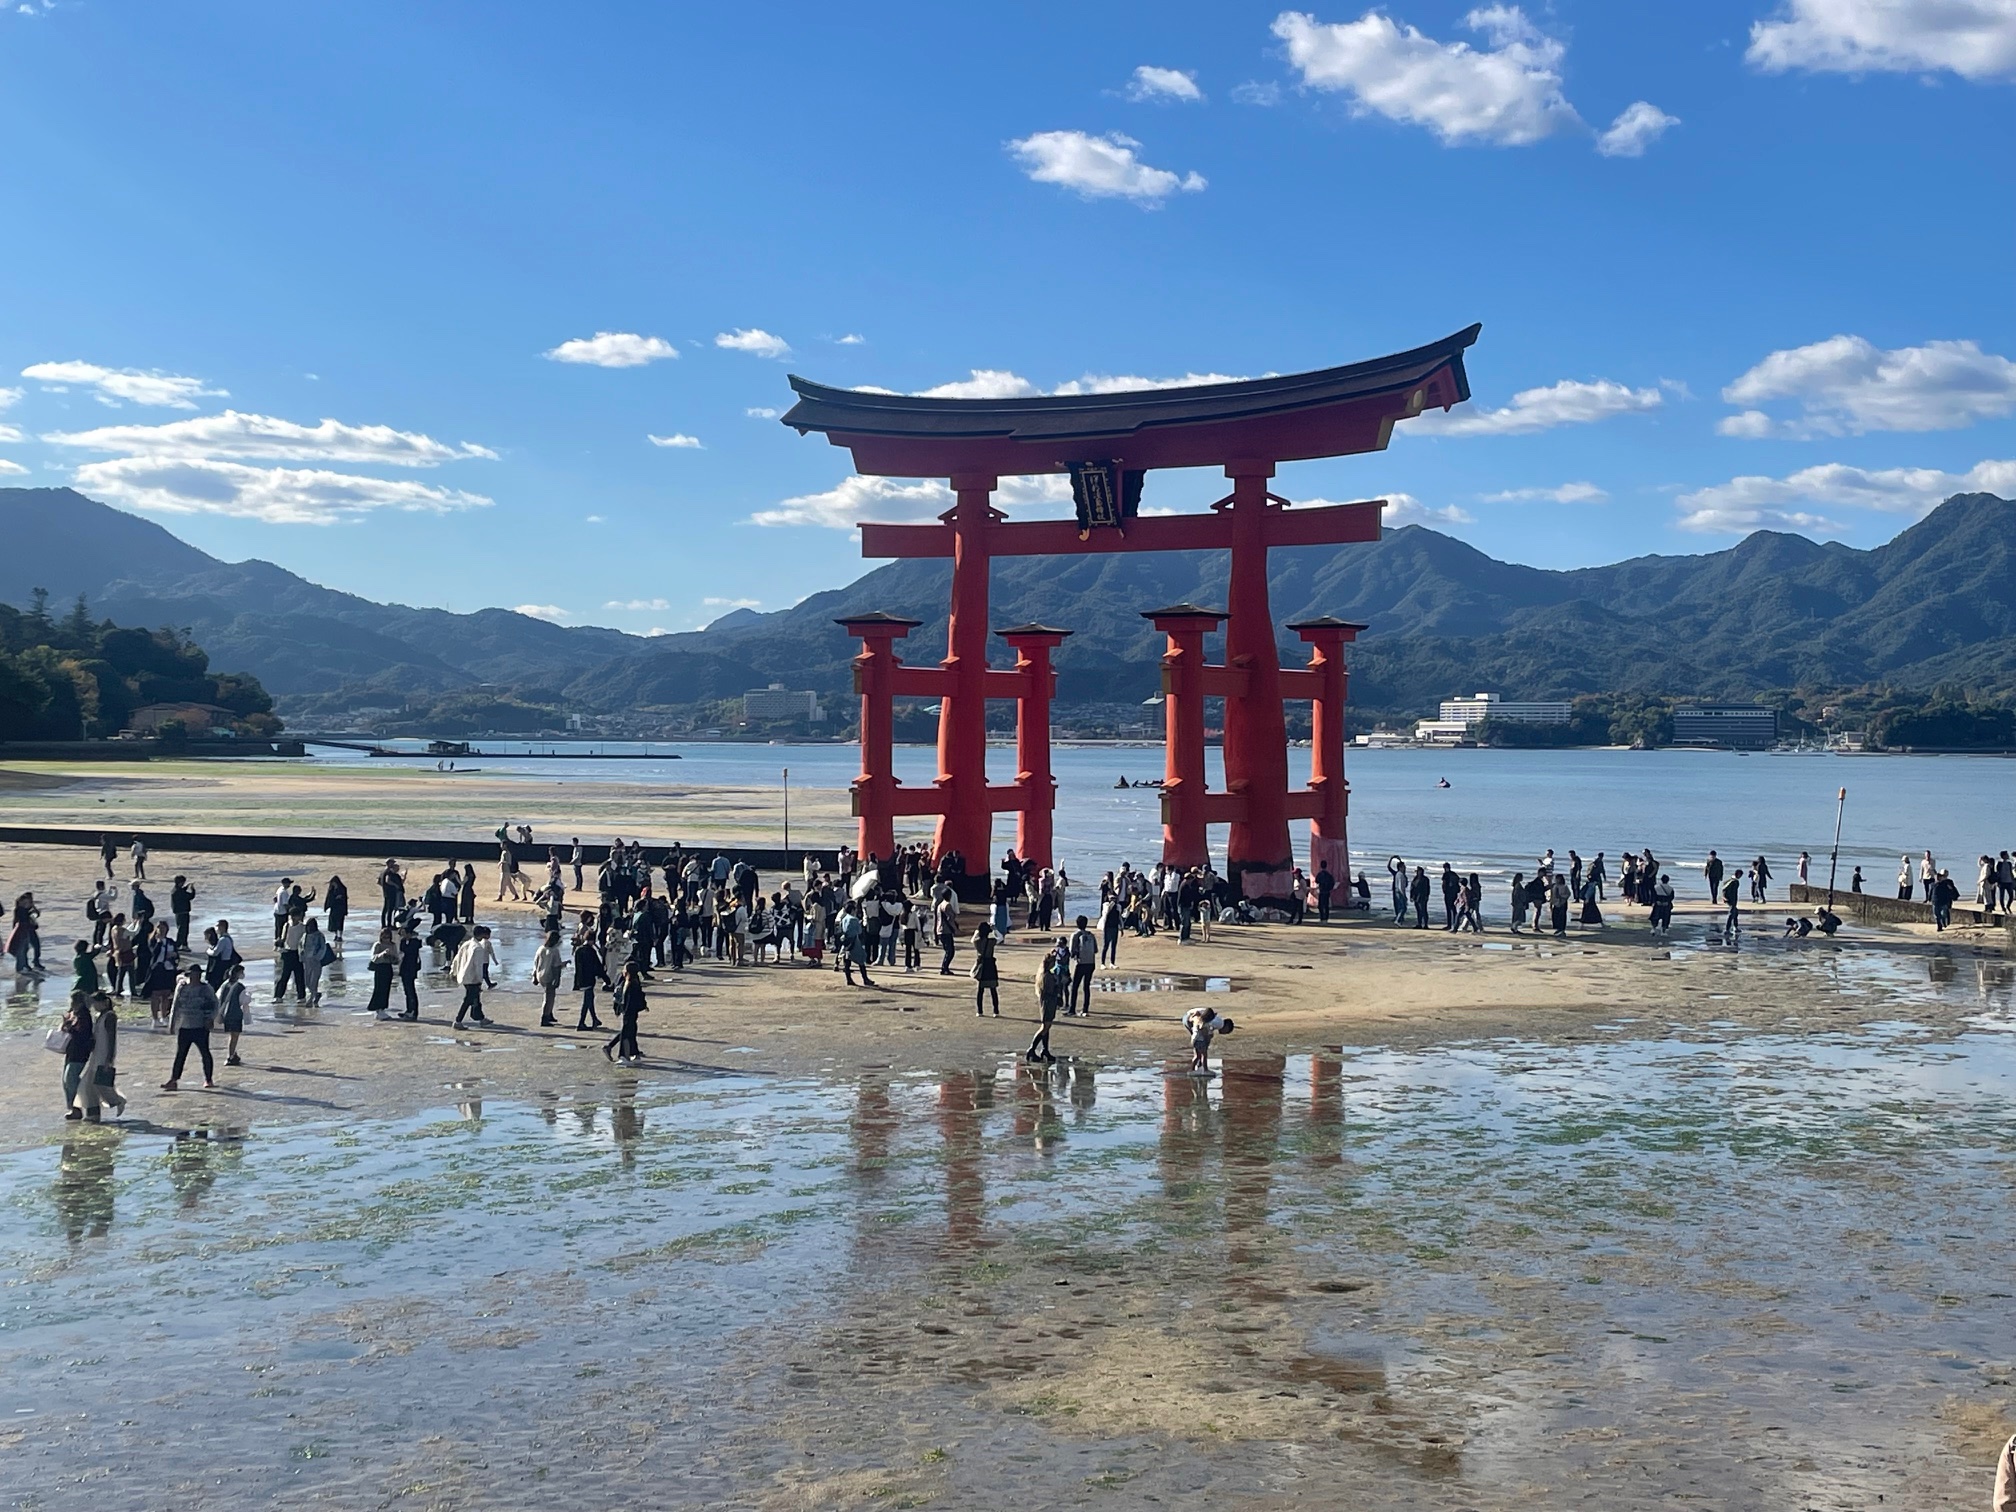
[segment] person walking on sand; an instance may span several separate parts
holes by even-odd
[[[1566,877],[1553,872],[1547,886],[1547,898],[1550,911],[1551,931],[1556,938],[1566,937],[1570,894]]]
[[[464,941],[454,958],[451,969],[456,981],[463,989],[463,996],[453,1026],[460,1029],[466,1017],[476,1025],[486,1025],[490,1022],[483,1012],[482,991],[488,980],[488,969],[499,960],[487,926],[477,926],[469,939]]]
[[[306,981],[303,956],[307,920],[290,916],[281,919],[279,946],[280,971],[274,987],[272,1001],[277,1005],[284,997],[291,981],[294,987],[297,1003],[306,1003]]]
[[[119,850],[117,844],[110,835],[101,833],[99,850],[106,879],[110,881],[115,879],[115,868]]]
[[[393,976],[399,962],[399,945],[394,930],[388,926],[381,929],[368,960],[368,968],[374,983],[366,1010],[383,1019],[389,1016],[390,998]]]
[[[532,966],[532,980],[542,990],[543,998],[540,1022],[541,1027],[557,1026],[557,1021],[553,1012],[563,971],[563,957],[560,932],[556,929],[547,932],[541,945],[535,955]]]
[[[1740,870],[1729,877],[1723,888],[1722,899],[1727,909],[1724,923],[1724,931],[1732,936],[1740,929],[1740,908],[1743,874]]]
[[[1411,895],[1416,929],[1425,929],[1427,925],[1427,909],[1432,890],[1432,885],[1425,871],[1425,866],[1416,866],[1411,888]]]
[[[956,954],[958,939],[958,899],[947,887],[946,895],[939,900],[935,909],[935,926],[937,938],[942,953],[939,975],[952,976],[952,965]]]
[[[244,980],[244,966],[240,963],[234,965],[227,974],[222,989],[217,989],[219,1025],[227,1035],[225,1065],[232,1067],[241,1065],[238,1048],[247,1019],[249,993]]]
[[[1040,1024],[1025,1053],[1025,1062],[1050,1064],[1056,1060],[1050,1049],[1050,1034],[1069,987],[1071,967],[1067,942],[1060,937],[1038,963],[1036,979]]]
[[[169,1025],[177,1036],[177,1047],[169,1079],[162,1084],[162,1090],[177,1092],[191,1048],[196,1050],[203,1068],[205,1089],[215,1089],[214,1061],[209,1038],[217,1014],[217,996],[202,979],[201,967],[191,966],[180,985],[174,989]]]
[[[976,986],[975,994],[976,1016],[984,1016],[984,1004],[991,999],[993,1015],[1000,1016],[998,984],[999,974],[996,953],[998,941],[994,932],[986,922],[981,922],[971,939],[976,961],[968,971]]]
[[[1752,901],[1760,903],[1768,902],[1767,891],[1771,873],[1767,858],[1760,855],[1751,866],[1749,875]]]
[[[636,962],[632,961],[624,966],[621,985],[616,991],[616,1004],[619,1020],[618,1032],[602,1047],[606,1058],[612,1058],[625,1065],[641,1063],[643,1057],[638,1040],[638,1021],[640,1014],[648,1010],[641,972]]]
[[[1391,885],[1391,895],[1395,924],[1404,924],[1407,916],[1409,896],[1409,883],[1407,867],[1403,859],[1395,855],[1389,857],[1387,864]]]
[[[841,921],[842,968],[849,985],[855,985],[853,973],[858,966],[861,974],[860,986],[874,987],[869,971],[872,950],[870,936],[862,917],[862,904],[849,903]]]
[[[1934,862],[1933,854],[1929,849],[1923,852],[1919,865],[1919,878],[1921,894],[1928,902],[1932,899],[1936,880],[1943,874]]]
[[[576,1032],[603,1027],[596,1010],[594,995],[596,985],[611,986],[602,954],[592,929],[587,922],[593,916],[583,914],[584,925],[575,936],[573,948],[573,990],[581,994]]]
[[[302,967],[308,1003],[312,1006],[319,1006],[321,999],[321,980],[325,970],[336,959],[335,954],[316,919],[309,917],[303,921],[300,948]]]
[[[1515,873],[1510,885],[1510,898],[1511,916],[1510,931],[1515,934],[1522,933],[1528,907],[1523,873]]]
[[[1913,895],[1913,878],[1911,858],[1906,855],[1900,857],[1900,865],[1897,877],[1897,898],[1901,901],[1910,901]]]
[[[1723,863],[1715,850],[1711,848],[1702,870],[1711,903],[1721,896],[1721,885],[1725,870]]]
[[[133,880],[142,881],[146,879],[145,869],[148,853],[148,849],[143,839],[136,835],[131,842],[130,852],[132,867]]]
[[[101,1107],[111,1103],[115,1116],[124,1117],[128,1101],[117,1087],[116,1057],[118,1033],[118,1019],[111,996],[101,991],[91,994],[87,1000],[92,1018],[93,1045],[80,1080],[79,1092],[84,1121],[102,1122]]]
[[[85,1073],[94,1051],[95,1029],[88,998],[74,996],[56,1032],[62,1039],[63,1066],[61,1083],[66,1120],[82,1120],[84,1113],[79,1099]]]
[[[1067,954],[1070,967],[1069,987],[1065,1007],[1069,1015],[1089,1015],[1093,976],[1099,955],[1099,940],[1090,930],[1088,916],[1081,915],[1076,918],[1076,927],[1069,940]]]
[[[175,938],[178,949],[186,950],[188,946],[193,906],[197,895],[186,876],[178,874],[173,879],[170,895],[170,910],[175,930]]]
[[[326,916],[326,932],[334,953],[340,957],[343,952],[343,937],[349,909],[349,897],[347,889],[340,876],[333,873],[323,893]]]
[[[571,862],[573,881],[573,890],[578,893],[584,890],[583,870],[585,857],[582,843],[577,835],[571,839]]]
[[[377,879],[381,895],[380,929],[389,929],[393,926],[396,916],[405,904],[405,877],[398,865],[396,859],[388,858]]]

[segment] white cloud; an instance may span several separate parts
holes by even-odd
[[[969,378],[946,383],[921,391],[921,397],[967,399],[991,399],[1029,397],[1040,394],[1041,390],[1028,380],[1007,370],[973,369]]]
[[[739,351],[766,358],[782,358],[790,353],[791,347],[782,338],[757,328],[745,328],[717,334],[713,341],[717,348]]]
[[[1178,103],[1201,103],[1205,97],[1197,84],[1194,72],[1143,64],[1135,69],[1125,92],[1127,99],[1137,102]]]
[[[778,417],[781,411],[773,407],[759,407],[746,408],[745,413],[749,418],[766,419],[773,419]]]
[[[1382,513],[1382,527],[1392,529],[1411,524],[1434,525],[1459,525],[1476,523],[1473,515],[1454,505],[1436,507],[1425,505],[1416,497],[1406,492],[1386,492],[1387,507]],[[1302,501],[1311,506],[1327,504],[1325,500]]]
[[[605,517],[598,514],[590,514],[584,517],[584,523],[591,524],[600,524],[605,522]]]
[[[1609,496],[1606,491],[1589,482],[1571,482],[1553,488],[1533,487],[1506,490],[1481,496],[1482,502],[1496,503],[1509,502],[1549,502],[1561,504],[1594,503],[1606,502]]]
[[[638,633],[645,638],[657,638],[683,632],[661,626],[654,626]]]
[[[1610,127],[1597,137],[1597,151],[1603,156],[1636,158],[1642,156],[1646,148],[1673,126],[1680,124],[1679,118],[1668,114],[1648,102],[1642,100],[1633,103],[1617,116]]]
[[[77,487],[93,496],[137,510],[174,514],[211,514],[283,524],[327,524],[354,520],[380,510],[445,513],[492,504],[488,497],[401,480],[391,481],[314,469],[260,468],[218,459],[136,456],[83,464],[74,474]]]
[[[1140,142],[1116,132],[1101,137],[1072,130],[1040,132],[1008,143],[1009,149],[1030,179],[1072,189],[1087,198],[1120,197],[1146,207],[1156,207],[1172,193],[1203,191],[1208,182],[1194,171],[1184,175],[1144,164],[1135,154]]]
[[[1278,104],[1281,96],[1280,84],[1272,81],[1256,81],[1248,80],[1232,88],[1231,97],[1234,102],[1250,106],[1269,107]]]
[[[762,526],[814,525],[835,529],[851,529],[863,519],[895,523],[933,520],[956,503],[954,493],[945,483],[934,480],[911,481],[852,475],[830,490],[785,499],[772,508],[755,512],[749,522]],[[1003,509],[1066,503],[1071,499],[1069,480],[1061,474],[1002,478],[992,501]]]
[[[1789,0],[1777,18],[1752,24],[1747,60],[1766,71],[1803,70],[1844,73],[1949,71],[1973,81],[2016,78],[2016,0]]]
[[[0,424],[0,443],[22,443],[28,439],[25,433],[18,427],[7,424]]]
[[[0,387],[0,411],[5,411],[18,401],[23,395],[23,390],[19,388]]]
[[[857,345],[866,344],[867,337],[858,333],[848,333],[838,337],[835,344],[846,345]]]
[[[755,609],[760,607],[760,601],[752,598],[705,597],[701,600],[703,605],[731,610],[744,608]]]
[[[472,443],[446,444],[420,433],[403,432],[384,425],[353,426],[326,418],[314,425],[227,410],[219,414],[158,425],[119,425],[43,435],[42,440],[57,445],[167,459],[218,457],[252,457],[275,460],[337,462],[422,467],[460,460],[497,458],[494,451]]]
[[[1606,379],[1589,382],[1565,380],[1549,386],[1516,392],[1510,404],[1500,409],[1475,411],[1427,411],[1400,428],[1414,433],[1453,436],[1528,434],[1570,424],[1593,423],[1621,414],[1656,410],[1664,404],[1658,388],[1635,389]]]
[[[630,612],[662,611],[671,608],[670,602],[662,597],[649,599],[635,599],[627,601],[609,601],[604,604],[605,609]]]
[[[1078,379],[1058,385],[1052,392],[1057,395],[1106,394],[1210,385],[1246,381],[1241,378],[1222,374],[1191,372],[1180,377],[1152,378],[1129,375],[1113,376],[1088,374]]]
[[[1114,376],[1089,374],[1060,384],[1048,391],[1051,395],[1066,396],[1145,391],[1245,381],[1229,375],[1191,372],[1180,377],[1154,378],[1129,375]],[[918,397],[980,399],[1035,397],[1046,392],[1029,380],[1009,370],[974,369],[967,379],[952,381],[921,391]],[[888,390],[858,390],[884,393]]]
[[[605,368],[632,368],[646,365],[654,361],[677,358],[680,354],[673,344],[657,336],[644,336],[636,333],[598,332],[593,337],[569,339],[542,354],[548,359],[569,364],[592,365]]]
[[[2016,461],[1988,461],[1959,474],[1928,468],[1897,468],[1872,470],[1836,463],[1808,467],[1784,478],[1746,476],[1681,495],[1676,502],[1684,512],[1680,527],[1706,533],[1736,533],[1764,527],[1833,532],[1843,528],[1828,517],[1793,507],[1803,505],[1868,510],[1891,514],[1923,515],[1955,493],[1986,492],[2008,497],[2016,492]]]
[[[1721,391],[1725,401],[1752,407],[1717,424],[1721,434],[1748,438],[1834,436],[1880,431],[1920,431],[1958,428],[2016,411],[2016,361],[1983,352],[1974,341],[1940,341],[1885,351],[1860,336],[1839,335],[1807,346],[1773,352]],[[1777,420],[1755,406],[1776,400],[1796,400],[1802,409],[1797,419]]]
[[[513,612],[529,617],[558,624],[572,618],[570,611],[555,605],[522,604],[513,607]]]
[[[227,390],[206,388],[202,379],[150,370],[112,369],[81,361],[35,363],[22,370],[21,376],[60,388],[75,384],[94,390],[99,401],[114,405],[124,401],[148,406],[193,409],[200,398],[228,397]]]
[[[1525,145],[1583,125],[1562,91],[1563,44],[1539,32],[1516,6],[1494,5],[1469,12],[1464,24],[1484,34],[1490,45],[1481,51],[1464,42],[1442,43],[1375,10],[1354,22],[1323,24],[1305,12],[1283,11],[1271,25],[1307,88],[1349,93],[1355,111],[1431,129],[1445,144],[1473,141],[1501,145]]]
[[[647,438],[654,447],[678,449],[702,449],[703,444],[697,437],[683,433],[677,433],[667,436],[647,433]]]
[[[28,468],[10,459],[0,458],[0,475],[24,475],[30,472]]]

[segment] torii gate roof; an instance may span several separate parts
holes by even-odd
[[[1394,422],[1431,408],[1445,408],[1470,398],[1463,356],[1482,328],[1474,325],[1430,345],[1345,366],[1233,383],[1113,393],[990,400],[930,398],[827,387],[793,375],[789,380],[799,399],[781,421],[803,434],[815,431],[852,452],[857,473],[904,477],[949,477],[955,474],[1017,475],[1063,471],[1072,461],[1117,461],[1129,468],[1208,466],[1233,461],[1283,462],[1383,450]]]

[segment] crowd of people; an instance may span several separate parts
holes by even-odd
[[[500,826],[496,901],[532,906],[541,940],[530,965],[543,1027],[561,1027],[560,993],[570,993],[575,1031],[610,1031],[602,1050],[613,1062],[640,1064],[639,1021],[658,975],[694,965],[829,967],[854,987],[875,988],[874,971],[935,972],[971,978],[976,1015],[1001,1014],[1002,946],[1021,931],[1046,940],[1032,982],[1041,1024],[1025,1055],[1048,1061],[1053,1020],[1090,1013],[1096,969],[1118,965],[1122,941],[1172,933],[1179,943],[1209,942],[1214,924],[1328,922],[1336,910],[1370,908],[1368,879],[1294,868],[1287,896],[1264,906],[1239,896],[1209,864],[1108,870],[1073,911],[1075,885],[1064,868],[1029,864],[1009,850],[970,930],[961,918],[965,857],[910,844],[883,858],[842,847],[830,868],[808,853],[798,873],[768,885],[747,860],[674,846],[649,858],[640,842],[617,838],[589,877],[580,840],[547,848],[542,877],[526,874],[529,828]],[[150,1028],[174,1036],[174,1058],[162,1090],[178,1091],[193,1055],[208,1087],[216,1085],[212,1031],[227,1035],[223,1064],[234,1067],[253,996],[229,919],[196,929],[197,888],[184,873],[173,876],[162,918],[149,891],[145,841],[124,848],[131,876],[114,876],[122,851],[108,836],[99,849],[105,873],[82,904],[88,932],[73,947],[70,1007],[48,1044],[63,1054],[67,1116],[92,1120],[127,1103],[117,1084],[119,1005],[146,1002]],[[419,1020],[421,979],[430,970],[457,990],[456,1029],[489,1026],[483,995],[499,986],[503,962],[491,927],[476,922],[481,885],[473,862],[450,862],[423,874],[389,858],[372,876],[381,898],[376,928],[362,954],[372,984],[367,1009],[381,1019]],[[271,899],[272,1003],[318,1006],[325,974],[344,959],[352,906],[341,874],[319,884],[283,876]],[[1613,876],[1605,853],[1548,852],[1509,880],[1510,930],[1553,933],[1603,924]],[[1442,862],[1438,876],[1395,855],[1387,861],[1393,922],[1461,934],[1485,929],[1482,875]],[[1743,904],[1768,905],[1775,871],[1765,855],[1730,866],[1712,849],[1699,872],[1726,934],[1743,928]],[[1645,909],[1653,932],[1670,929],[1677,891],[1672,872],[1648,847],[1625,853],[1615,872],[1618,903]],[[1922,888],[1943,930],[1959,890],[1929,852],[1900,863],[1898,897]],[[27,892],[15,899],[9,945],[20,979],[44,975],[38,900]],[[2016,903],[2016,875],[2007,852],[1980,857],[1977,902],[2005,913]],[[1785,920],[1786,935],[1833,934],[1841,920],[1825,906]],[[1801,852],[1795,875],[1810,883],[1811,856]]]

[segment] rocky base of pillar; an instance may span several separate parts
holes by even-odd
[[[1228,859],[1228,876],[1234,897],[1253,902],[1257,906],[1288,908],[1292,906],[1293,860],[1264,863],[1246,862]]]

